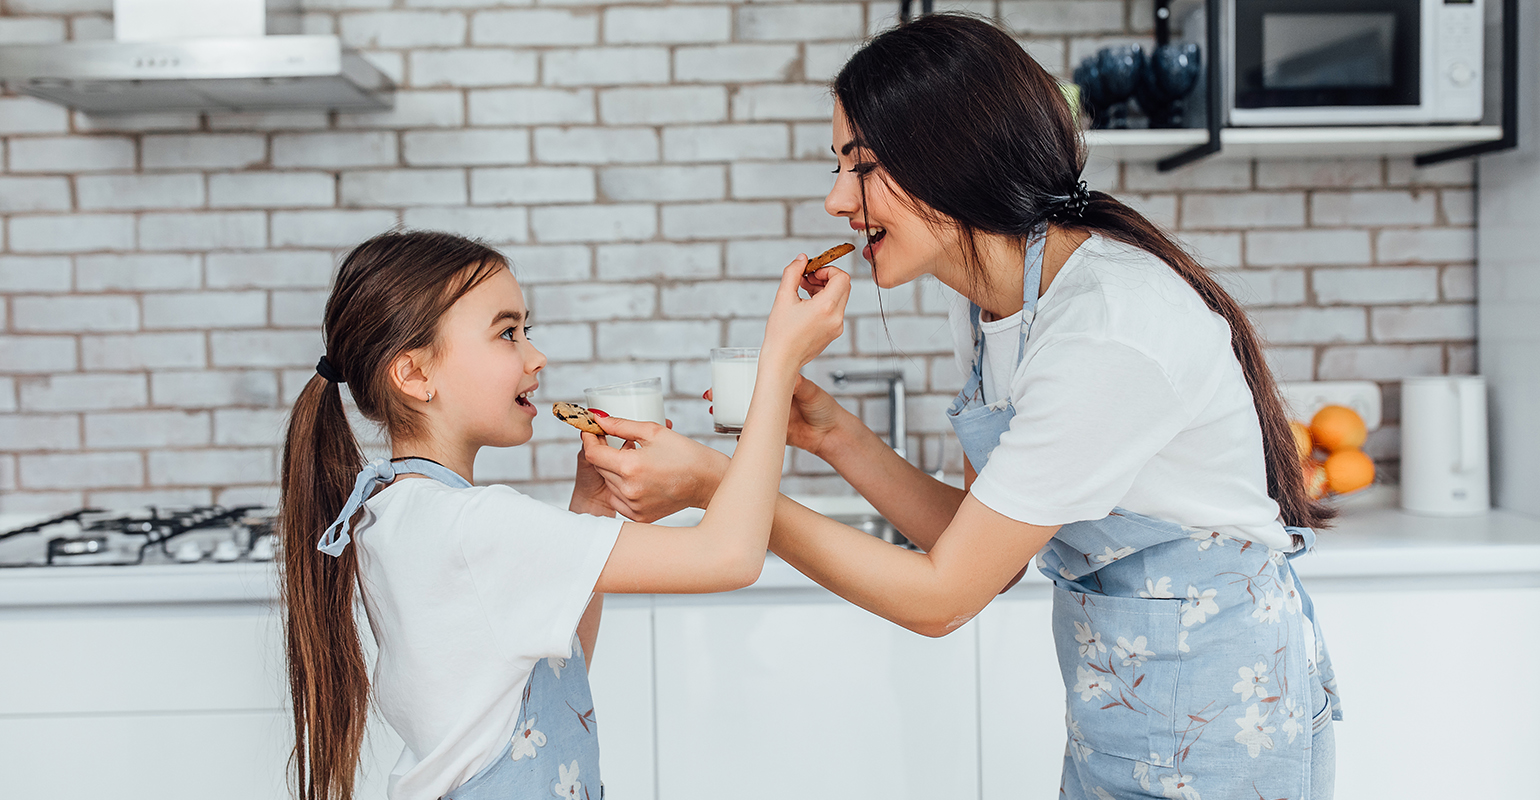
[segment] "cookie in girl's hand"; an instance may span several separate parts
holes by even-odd
[[[601,436],[605,436],[605,431],[599,426],[594,415],[586,409],[576,404],[568,402],[558,402],[553,405],[552,412],[559,419],[582,431]]]
[[[809,260],[804,269],[804,275],[811,274],[835,260],[855,250],[853,244],[845,243],[836,246]]]

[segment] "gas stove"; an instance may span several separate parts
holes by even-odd
[[[83,566],[124,566],[213,562],[267,562],[275,558],[274,520],[271,510],[256,506],[201,506],[185,508],[148,508],[125,512],[82,509],[18,528],[0,531],[0,568]]]

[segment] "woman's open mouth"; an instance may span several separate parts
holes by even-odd
[[[870,263],[873,259],[874,254],[879,247],[880,242],[886,237],[886,229],[879,226],[873,226],[868,228],[864,231],[867,238],[867,244],[863,249],[863,255]]]

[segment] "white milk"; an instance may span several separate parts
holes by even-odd
[[[712,358],[712,401],[714,426],[717,433],[739,433],[742,429],[753,393],[758,362],[758,350],[752,350],[752,356],[724,357],[714,351]]]
[[[588,407],[600,409],[611,416],[624,419],[665,424],[665,414],[660,377],[646,380],[585,389],[585,401]],[[613,447],[620,448],[625,440],[610,435],[606,441]]]

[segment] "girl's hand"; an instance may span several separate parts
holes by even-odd
[[[633,521],[652,522],[687,507],[704,507],[714,494],[729,461],[725,455],[655,423],[600,417],[598,421],[608,434],[631,440],[624,449],[617,450],[606,445],[599,436],[583,433],[584,454],[605,483],[609,506]]]
[[[838,428],[843,418],[855,419],[853,415],[837,403],[833,397],[815,383],[799,375],[793,392],[788,424],[787,443],[820,457],[822,448],[829,434]],[[712,400],[712,393],[709,389],[701,396],[708,400]]]
[[[851,286],[849,275],[835,267],[827,266],[818,271],[817,276],[824,285],[809,299],[803,299],[798,292],[804,281],[803,270],[807,262],[806,255],[800,255],[785,269],[767,325],[761,355],[782,353],[794,360],[797,369],[809,362],[843,332],[843,317]]]

